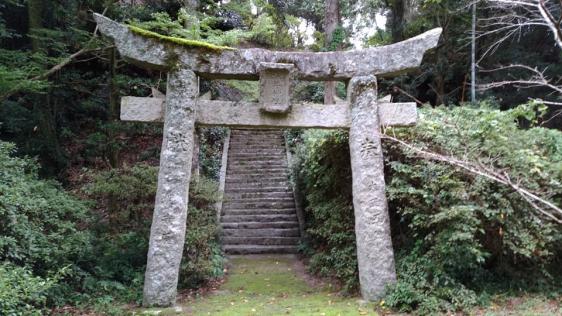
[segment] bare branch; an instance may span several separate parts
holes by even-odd
[[[553,81],[545,75],[546,69],[541,71],[536,68],[520,64],[512,64],[514,65],[503,66],[493,69],[481,69],[480,72],[494,72],[515,69],[523,70],[530,73],[530,77],[526,78],[517,78],[482,84],[478,85],[477,88],[479,91],[483,91],[504,86],[510,85],[525,89],[540,87],[547,88],[557,95],[562,96],[562,85],[553,84]],[[560,105],[560,103],[555,101],[541,101],[545,104],[550,105]]]
[[[562,50],[562,3],[558,0],[487,0],[484,7],[494,14],[492,17],[479,19],[480,25],[480,29],[479,37],[503,34],[498,37],[489,47],[484,53],[482,57],[494,53],[497,48],[508,39],[520,37],[522,33],[535,27],[546,27],[552,33],[557,46]],[[556,15],[560,16],[557,19]]]
[[[418,156],[428,160],[433,160],[443,162],[460,168],[472,174],[483,177],[494,182],[501,184],[510,188],[515,193],[522,197],[534,210],[542,214],[557,223],[562,224],[562,209],[546,199],[541,197],[520,185],[520,181],[513,182],[507,173],[496,170],[492,167],[459,159],[453,156],[447,156],[424,150],[397,138],[383,133],[380,138],[388,139],[416,153]]]

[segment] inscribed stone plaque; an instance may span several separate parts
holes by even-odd
[[[272,113],[288,113],[290,110],[290,88],[292,80],[291,77],[295,66],[291,64],[275,63],[260,63],[260,109],[265,112]]]

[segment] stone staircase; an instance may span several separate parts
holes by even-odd
[[[248,254],[295,253],[300,234],[293,194],[288,180],[286,150],[283,132],[279,130],[255,130],[233,129],[231,132],[225,183],[224,200],[221,215],[222,240],[223,248],[227,254]]]

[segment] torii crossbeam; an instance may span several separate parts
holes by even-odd
[[[135,34],[127,27],[98,14],[93,14],[101,32],[114,40],[119,51],[125,59],[142,67],[158,69],[169,72],[166,99],[127,97],[122,99],[121,120],[165,123],[157,191],[145,276],[143,305],[148,306],[168,306],[175,303],[179,268],[184,242],[195,125],[258,128],[268,127],[337,128],[349,129],[357,253],[361,291],[364,298],[370,300],[379,298],[383,293],[386,285],[393,283],[396,279],[385,190],[380,132],[381,126],[411,126],[417,122],[416,103],[378,103],[376,76],[392,76],[418,67],[426,51],[436,46],[442,29],[435,29],[397,44],[354,51],[313,53],[309,52],[277,52],[257,48],[213,51],[198,47],[189,47]],[[323,81],[340,80],[348,82],[348,103],[333,105],[303,104],[289,104],[290,88],[293,79]],[[260,103],[199,100],[198,76],[211,79],[233,79],[260,80]]]

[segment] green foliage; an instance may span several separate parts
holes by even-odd
[[[215,52],[220,52],[224,50],[232,50],[233,48],[228,46],[234,46],[251,38],[252,32],[242,29],[235,29],[223,31],[216,26],[221,21],[219,17],[210,16],[203,14],[195,15],[185,12],[185,10],[180,10],[177,19],[173,20],[167,12],[160,12],[152,14],[152,19],[147,21],[142,21],[133,20],[129,26],[130,30],[137,34],[157,39],[163,41],[189,47],[201,48]]]
[[[97,206],[100,210],[104,210],[108,212],[107,217],[110,222],[110,227],[121,230],[125,227],[147,228],[148,224],[147,215],[152,211],[156,189],[158,168],[145,164],[138,164],[134,166],[108,170],[96,173],[92,175],[93,181],[84,187],[84,192],[98,201]]]
[[[0,263],[0,310],[3,315],[23,316],[38,315],[42,315],[45,311],[47,299],[47,291],[52,287],[54,283],[52,279],[46,279],[35,276],[28,270],[8,263]]]
[[[325,86],[324,82],[299,82],[294,90],[292,97],[295,101],[299,101],[319,103],[324,103],[324,92]],[[336,84],[336,96],[345,101],[347,93],[345,83],[338,81]]]
[[[156,193],[158,168],[144,164],[138,164],[129,168],[114,169],[97,173],[92,176],[93,181],[84,187],[84,191],[90,196],[98,201],[97,206],[100,212],[106,212],[109,223],[98,228],[103,233],[95,251],[100,255],[95,264],[99,272],[98,278],[115,281],[121,284],[142,284],[142,274],[144,270],[148,248],[149,229],[154,205],[154,197]],[[217,186],[215,181],[202,177],[197,181],[192,181],[190,188],[185,245],[181,269],[180,286],[190,288],[194,288],[211,279],[222,275],[223,267],[223,257],[218,238],[218,223],[214,206],[219,199]],[[99,288],[99,282],[94,282],[91,286],[94,291]],[[103,293],[112,293],[107,290]]]
[[[386,140],[384,145],[387,174],[387,192],[392,220],[393,243],[397,251],[398,283],[389,289],[385,303],[401,311],[428,314],[443,311],[466,310],[475,304],[484,303],[490,292],[509,289],[560,291],[555,286],[559,280],[562,231],[559,226],[540,214],[510,188],[442,162],[423,159],[416,152]],[[521,129],[517,121],[536,122],[539,108],[532,104],[501,112],[483,104],[477,108],[466,107],[422,109],[419,123],[415,128],[395,129],[386,132],[423,150],[440,153],[494,168],[508,174],[513,181],[558,205],[562,204],[562,132],[538,127]],[[306,196],[307,236],[312,269],[326,275],[335,275],[346,284],[357,284],[354,248],[353,217],[350,188],[349,151],[345,132],[310,131],[303,134],[301,142],[297,141],[297,183]]]
[[[218,193],[218,187],[216,182],[205,178],[201,178],[197,181],[193,181],[190,190],[190,206],[188,211],[185,244],[183,256],[180,271],[180,286],[187,288],[195,288],[212,278],[216,278],[223,275],[224,258],[220,246],[217,213],[213,205],[221,199]]]
[[[92,237],[90,233],[79,228],[79,224],[85,224],[88,220],[86,205],[66,193],[55,183],[38,179],[36,163],[30,159],[13,157],[14,151],[14,145],[0,141],[0,261],[9,261],[32,268],[33,272],[43,276],[53,271],[57,271],[65,266],[70,266],[74,269],[79,269],[78,265],[91,248]]]
[[[311,130],[303,132],[302,143],[296,146],[296,161],[293,172],[293,177],[300,191],[304,193],[306,200],[305,216],[306,228],[305,250],[311,253],[309,269],[314,272],[324,276],[335,277],[343,282],[345,291],[354,291],[357,286],[357,266],[354,229],[354,220],[351,195],[351,174],[348,147],[347,133],[343,131],[322,131]]]
[[[227,128],[217,127],[211,128],[199,128],[199,162],[201,174],[210,179],[217,181],[219,180],[223,153],[223,145],[227,132]]]
[[[544,218],[510,188],[462,171],[447,164],[419,159],[415,153],[392,144],[386,147],[386,154],[392,170],[388,192],[390,203],[401,217],[401,233],[407,236],[402,246],[413,250],[404,254],[399,267],[399,282],[389,293],[389,305],[405,310],[417,308],[426,313],[442,310],[462,310],[476,303],[479,290],[489,287],[493,282],[506,283],[506,286],[531,290],[542,289],[553,282],[552,276],[560,273],[550,267],[560,254],[561,231],[559,226]],[[483,106],[479,108],[459,107],[451,109],[424,109],[422,122],[415,129],[395,131],[400,138],[426,150],[445,153],[505,172],[517,183],[560,205],[562,201],[562,134],[558,131],[537,127],[521,130],[516,122],[520,118],[535,120],[536,108],[530,104],[503,112]],[[407,288],[410,292],[410,298],[403,293]]]
[[[331,36],[333,37],[327,48],[328,51],[334,51],[341,47],[346,39],[348,37],[344,28],[340,25],[338,25]]]
[[[141,164],[129,168],[117,169],[91,174],[91,183],[85,186],[84,192],[97,199],[96,208],[100,215],[97,222],[84,203],[68,195],[56,183],[38,179],[38,166],[34,160],[13,157],[15,147],[11,144],[0,141],[0,261],[6,263],[0,267],[0,297],[10,297],[6,300],[0,299],[0,306],[13,311],[14,315],[40,314],[46,306],[60,305],[69,303],[86,305],[106,310],[120,300],[130,301],[139,299],[148,246],[149,227],[156,188],[157,168]],[[198,182],[192,184],[184,260],[182,266],[182,286],[194,287],[209,279],[222,275],[223,258],[218,241],[216,213],[213,207],[218,198],[216,184],[203,178]]]

